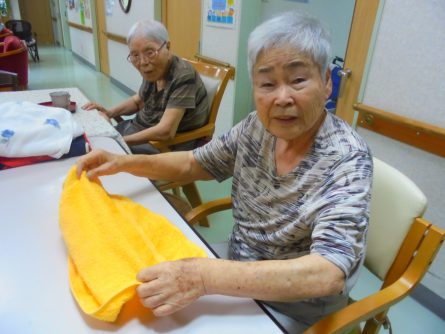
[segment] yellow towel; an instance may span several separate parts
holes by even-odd
[[[135,295],[135,288],[139,283],[136,279],[137,272],[143,268],[161,262],[190,257],[205,257],[206,253],[186,238],[179,229],[162,216],[154,213],[126,197],[108,194],[99,182],[90,182],[84,172],[79,180],[74,166],[65,179],[60,205],[60,225],[69,255],[69,277],[71,290],[81,309],[86,313],[98,319],[106,321],[115,321],[123,305]]]

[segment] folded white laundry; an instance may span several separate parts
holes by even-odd
[[[71,113],[66,109],[42,106],[34,103],[23,101],[14,101],[0,104],[0,156],[5,157],[24,157],[48,155],[54,158],[59,158],[64,154],[68,153],[73,139],[83,134],[84,130],[80,124],[76,122]]]

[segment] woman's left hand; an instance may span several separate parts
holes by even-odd
[[[137,279],[143,283],[137,287],[137,293],[141,301],[144,306],[151,309],[154,315],[159,316],[167,316],[185,307],[200,297],[206,294],[205,288],[201,274],[201,265],[205,259],[192,258],[168,262],[164,262],[154,266],[143,269],[138,273]]]

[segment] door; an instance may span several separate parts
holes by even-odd
[[[174,54],[178,56],[193,59],[195,54],[200,52],[201,19],[201,0],[163,0],[161,9],[162,13],[162,20],[169,33],[171,44],[171,49]]]
[[[352,22],[349,36],[344,65],[344,71],[350,71],[350,75],[345,74],[345,76],[342,80],[342,88],[337,102],[336,111],[336,115],[344,119],[351,125],[354,120],[354,111],[353,106],[358,100],[358,96],[362,80],[367,58],[369,46],[379,6],[380,0],[356,0]]]
[[[38,45],[50,44],[54,44],[54,38],[52,26],[52,22],[50,9],[50,5],[48,0],[35,0],[31,1],[27,0],[19,0],[19,4],[21,19],[25,20],[30,22],[32,26],[32,31],[36,33],[37,37]]]

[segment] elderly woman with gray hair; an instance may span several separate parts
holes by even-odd
[[[227,259],[210,259],[196,258],[164,263],[141,270],[137,277],[142,283],[137,290],[142,303],[159,316],[171,314],[206,294],[219,294],[259,299],[281,314],[283,319],[292,320],[291,332],[301,331],[325,315],[346,305],[349,292],[356,281],[364,256],[369,213],[370,190],[372,179],[372,157],[366,144],[350,126],[324,109],[324,104],[331,91],[330,73],[328,69],[330,46],[328,33],[317,20],[306,15],[294,12],[283,14],[259,25],[250,35],[248,45],[248,63],[253,86],[256,109],[226,134],[193,151],[171,153],[149,156],[119,156],[103,151],[94,151],[79,160],[78,173],[85,169],[89,178],[121,172],[127,172],[152,179],[183,180],[224,180],[233,176],[232,194],[234,225],[229,241]]]
[[[160,153],[157,149],[147,142],[151,140],[160,141],[172,139],[176,133],[191,130],[203,126],[207,120],[210,109],[206,89],[199,75],[188,62],[172,54],[167,30],[161,23],[153,20],[137,21],[128,32],[127,43],[130,51],[127,59],[139,72],[143,79],[138,93],[111,109],[107,109],[95,102],[86,103],[82,108],[86,110],[97,109],[108,119],[119,116],[136,114],[134,118],[120,122],[116,127],[121,134],[133,153],[147,154]],[[195,144],[190,142],[176,146],[176,150],[194,149]]]

